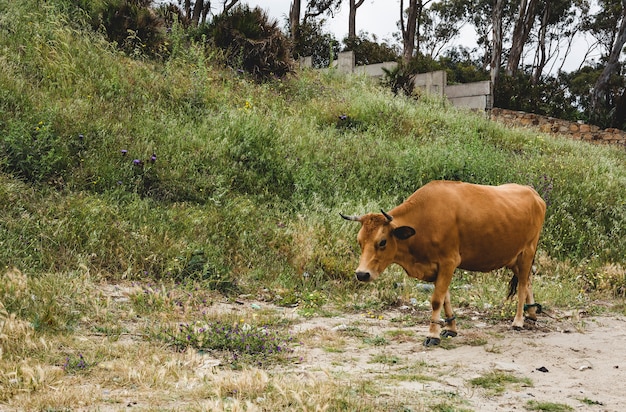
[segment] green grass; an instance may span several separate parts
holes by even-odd
[[[575,409],[568,405],[559,403],[547,402],[538,402],[533,400],[527,402],[526,406],[525,406],[527,410],[532,411],[557,412],[565,412],[572,411]]]
[[[523,378],[512,374],[500,372],[491,372],[481,376],[470,380],[470,384],[475,387],[479,387],[484,389],[487,391],[496,395],[503,394],[509,385],[529,386],[532,387],[532,381],[528,378]]]

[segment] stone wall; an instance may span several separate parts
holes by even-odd
[[[576,140],[581,140],[596,144],[609,144],[620,145],[626,149],[626,132],[621,130],[612,128],[602,130],[597,126],[581,123],[568,121],[540,115],[505,109],[493,108],[490,112],[491,119],[508,125],[522,127],[534,128],[542,132],[552,134],[564,135]]]

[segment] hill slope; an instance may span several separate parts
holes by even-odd
[[[541,245],[542,250],[557,259],[623,262],[626,249],[626,154],[623,150],[586,145],[493,124],[482,116],[457,110],[437,99],[423,98],[418,101],[394,96],[364,77],[305,71],[287,79],[259,85],[237,72],[223,67],[216,51],[185,43],[183,32],[171,32],[172,54],[165,62],[123,56],[58,3],[30,1],[0,5],[0,132],[3,138],[0,147],[0,261],[33,274],[76,270],[80,265],[108,277],[206,278],[219,288],[284,285],[293,274],[307,272],[324,281],[348,277],[355,260],[354,228],[338,219],[338,212],[359,213],[392,207],[432,179],[452,179],[487,184],[514,182],[533,185],[550,205]]]

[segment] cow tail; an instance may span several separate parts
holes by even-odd
[[[509,292],[507,298],[508,299],[509,299],[516,295],[518,283],[518,279],[517,275],[514,274],[511,279],[509,283]]]

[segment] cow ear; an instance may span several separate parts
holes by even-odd
[[[401,240],[405,240],[415,235],[416,231],[412,227],[406,226],[402,226],[393,230],[393,235],[399,239]]]

